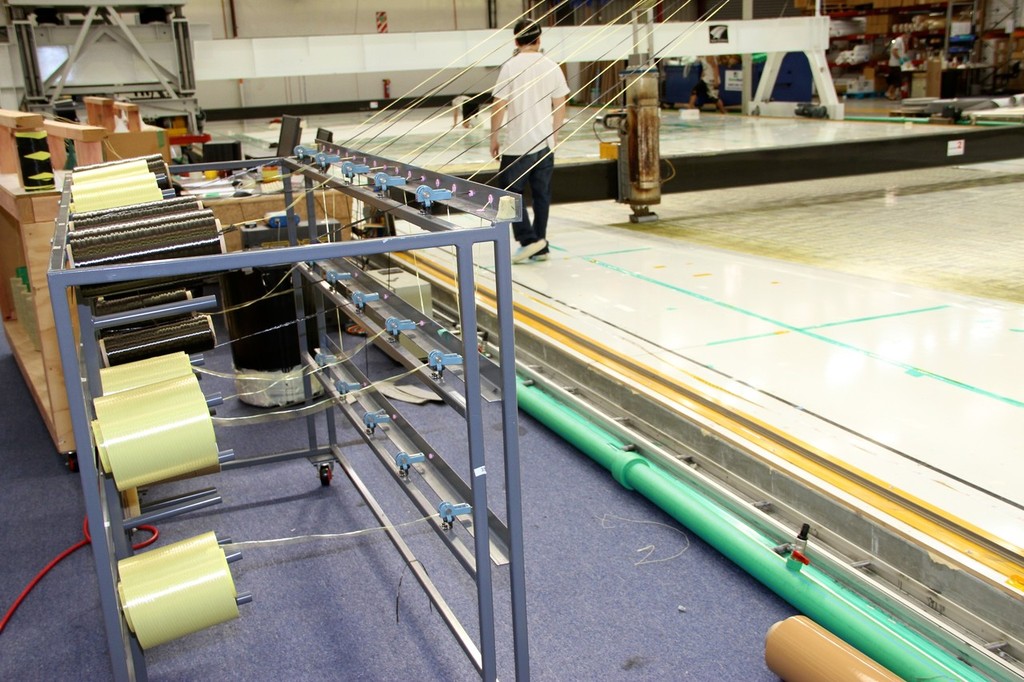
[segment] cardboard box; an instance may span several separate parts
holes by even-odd
[[[887,34],[892,31],[893,19],[891,15],[872,15],[867,18],[867,27],[866,32],[870,34]]]
[[[161,128],[136,132],[111,133],[104,142],[103,147],[104,159],[108,161],[113,160],[145,156],[158,153],[162,155],[165,161],[170,162],[170,153],[167,134]]]
[[[204,206],[213,210],[222,227],[251,222],[262,224],[265,214],[284,209],[284,194],[272,194],[263,196],[241,197],[232,197],[220,199],[203,199]],[[328,216],[346,226],[351,222],[351,199],[346,195],[336,190],[329,190],[324,198],[318,192],[316,206],[316,216],[321,220],[325,218],[324,207],[326,201]],[[225,233],[225,241],[228,251],[236,251],[242,249],[242,240],[238,230],[232,230]],[[294,207],[301,220],[307,220],[306,201],[301,201]],[[350,238],[350,229],[346,227],[341,236],[342,241]]]
[[[941,97],[942,81],[942,67],[941,60],[937,59],[929,59],[926,66],[926,74],[925,97]]]

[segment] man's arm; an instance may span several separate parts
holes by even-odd
[[[492,105],[490,117],[490,152],[493,158],[497,158],[500,154],[499,135],[499,131],[503,123],[507,104],[507,100],[501,99],[495,99]]]
[[[552,141],[553,145],[557,145],[558,141],[559,132],[564,122],[565,116],[565,112],[566,96],[552,98],[553,122],[553,130]]]

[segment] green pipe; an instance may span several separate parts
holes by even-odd
[[[686,484],[664,473],[643,456],[623,450],[623,443],[539,389],[517,380],[519,406],[611,472],[616,481],[628,489],[638,492],[699,536],[797,609],[842,639],[896,674],[908,680],[986,680],[983,676],[902,623],[897,622],[877,607],[815,568],[787,560],[774,552],[772,540],[747,526],[739,519]]]
[[[843,120],[847,121],[864,122],[906,123],[906,122],[922,124],[926,124],[931,121],[927,118],[903,117],[862,116],[845,116]]]

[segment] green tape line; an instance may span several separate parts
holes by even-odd
[[[842,326],[911,315],[942,310],[951,306],[944,305],[873,316],[868,316],[804,327],[799,328],[804,331]],[[768,338],[778,336],[777,332],[766,333],[710,342],[706,346],[715,346],[738,342]]]
[[[920,375],[1015,407],[1024,408],[1024,401],[1019,400],[990,391],[932,372],[915,368],[905,363],[889,359],[877,353],[815,333],[809,329],[788,324],[726,302],[718,300],[706,295],[658,280],[612,264],[591,258],[590,262],[605,268],[640,280],[743,315],[757,319],[791,332],[798,333],[843,349],[853,351],[875,360],[888,364],[906,371],[912,369],[921,373]]]

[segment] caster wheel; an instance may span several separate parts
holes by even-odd
[[[319,464],[318,469],[319,479],[322,486],[329,486],[333,477],[333,467],[329,464]]]

